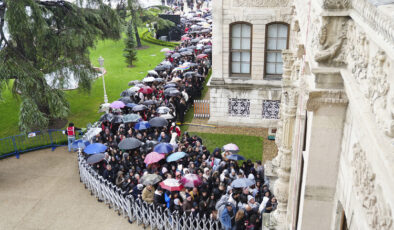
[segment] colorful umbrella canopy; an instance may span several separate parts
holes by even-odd
[[[206,54],[199,54],[201,55],[197,55],[198,60],[199,59],[202,59],[208,57],[208,55]]]
[[[144,185],[153,185],[161,181],[162,179],[163,178],[159,175],[155,174],[146,174],[144,175],[140,178],[140,182]]]
[[[119,148],[124,150],[128,150],[137,148],[141,146],[142,144],[142,142],[135,138],[126,138],[122,140],[118,145]]]
[[[159,162],[161,160],[165,158],[165,155],[164,154],[160,154],[156,152],[152,152],[148,154],[145,158],[144,163],[148,165]]]
[[[239,148],[236,144],[230,143],[225,145],[224,144],[223,149],[224,151],[228,151],[233,153],[237,153],[239,152]]]
[[[182,37],[181,40],[184,41],[192,39],[191,38],[186,36],[184,37]]]
[[[163,189],[170,191],[181,191],[183,189],[183,185],[177,180],[172,178],[168,179],[167,179],[161,182],[160,185]]]
[[[241,156],[242,155],[233,154],[228,156],[227,155],[227,159],[236,161],[241,160],[245,160],[245,157]]]
[[[145,121],[141,121],[141,122],[135,124],[134,129],[139,130],[144,130],[149,128],[152,126],[148,123],[150,122]]]
[[[100,153],[100,154],[91,155],[87,160],[86,163],[90,164],[94,164],[99,162],[103,160],[105,158],[105,154]]]
[[[151,87],[147,86],[144,86],[140,88],[139,92],[142,92],[144,94],[150,94],[154,91],[153,90]]]
[[[126,123],[134,122],[138,122],[141,118],[138,114],[126,114],[128,115],[123,115],[123,122]]]
[[[98,154],[106,151],[107,148],[108,147],[100,143],[94,143],[89,145],[84,149],[84,151],[85,153],[90,154]]]
[[[201,185],[202,183],[202,181],[200,177],[197,176],[199,175],[193,174],[186,174],[183,178],[182,176],[181,182],[184,186],[189,188],[193,187],[197,187]]]
[[[152,118],[150,121],[149,119],[149,124],[153,127],[163,127],[168,125],[168,121],[164,118],[159,117],[156,117]]]
[[[167,162],[173,162],[178,160],[181,159],[187,155],[185,152],[176,152],[167,157]]]
[[[255,184],[255,182],[254,181],[247,178],[240,178],[235,180],[231,183],[231,186],[234,188],[244,188],[249,187]]]
[[[71,147],[74,149],[80,149],[78,148],[83,149],[87,147],[85,146],[87,146],[91,143],[88,141],[84,141],[86,140],[78,139],[80,140],[76,140],[73,142]]]
[[[173,150],[173,146],[171,144],[167,143],[161,143],[159,144],[154,147],[154,151],[162,154],[167,154],[172,152]]]
[[[124,108],[125,107],[125,103],[121,101],[115,101],[111,103],[110,107],[116,109],[120,108]]]

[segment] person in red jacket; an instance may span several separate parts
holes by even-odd
[[[69,126],[67,128],[66,133],[68,137],[68,151],[71,152],[72,143],[75,141],[75,131],[80,130],[81,130],[80,128],[76,128],[73,123],[69,123]]]
[[[179,138],[181,135],[181,131],[179,127],[177,126],[176,126],[175,122],[173,122],[171,127],[170,130],[170,134],[174,128]]]

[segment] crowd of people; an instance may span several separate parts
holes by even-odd
[[[121,94],[125,105],[121,108],[113,108],[101,118],[102,132],[93,137],[93,142],[105,144],[108,148],[102,161],[93,164],[93,168],[107,180],[115,184],[124,191],[126,195],[131,195],[163,210],[168,209],[172,212],[200,217],[204,216],[219,220],[223,229],[261,229],[261,224],[263,213],[269,213],[276,209],[277,202],[270,190],[268,181],[264,177],[264,168],[260,161],[254,162],[246,159],[241,165],[239,160],[230,157],[240,151],[236,149],[227,149],[219,146],[211,151],[204,146],[204,140],[197,136],[190,135],[186,132],[182,133],[176,121],[183,123],[185,112],[201,94],[205,79],[209,72],[211,60],[211,29],[212,17],[210,11],[197,11],[182,15],[185,34],[182,38],[182,43],[173,50],[164,50],[166,59],[159,65],[141,82],[131,82],[135,85]],[[148,155],[154,151],[164,156],[154,163],[146,163]],[[134,122],[125,122],[117,118],[129,114],[138,114],[138,120]],[[127,139],[132,139],[137,143],[137,147],[127,148],[120,148],[121,143]],[[169,121],[160,126],[151,126],[149,121],[158,117],[164,118]],[[172,179],[179,183],[178,187],[163,186],[164,182]],[[195,175],[197,183],[191,184],[185,184],[183,179]],[[151,183],[147,183],[144,178],[150,175],[160,179]],[[171,155],[183,153],[174,160],[168,160]],[[155,149],[159,145],[169,147],[162,151]],[[243,186],[239,182],[249,182]]]

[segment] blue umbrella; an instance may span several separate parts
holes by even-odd
[[[127,103],[126,106],[130,108],[132,108],[136,106],[138,104],[132,103]]]
[[[241,160],[245,160],[245,158],[243,156],[235,154],[233,154],[228,156],[227,155],[227,159],[236,161]]]
[[[106,151],[107,148],[108,147],[100,143],[94,143],[89,145],[84,149],[84,151],[85,153],[90,154],[98,154]]]
[[[89,141],[85,141],[81,139],[77,140],[72,143],[72,148],[75,149],[79,149],[79,148],[83,149],[87,147],[90,143]]]
[[[255,182],[254,181],[247,178],[240,178],[235,180],[231,183],[231,186],[234,188],[244,188],[249,187],[255,184]]]
[[[164,153],[165,154],[169,153],[173,151],[173,146],[171,144],[167,143],[161,143],[157,145],[154,148],[154,152],[162,153],[162,154]]]
[[[178,160],[186,156],[187,154],[184,152],[176,152],[167,157],[166,161],[169,162],[173,162]]]
[[[145,121],[141,121],[141,122],[135,124],[134,128],[137,130],[143,130],[147,129],[151,127],[149,123],[150,122]]]

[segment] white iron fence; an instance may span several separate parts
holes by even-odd
[[[91,194],[98,198],[98,200],[102,201],[107,204],[121,215],[129,220],[129,222],[137,222],[137,224],[143,224],[146,226],[150,226],[151,229],[168,230],[172,229],[183,230],[217,230],[221,229],[220,222],[204,215],[203,217],[198,216],[186,215],[184,212],[181,216],[176,212],[171,213],[169,209],[156,208],[152,203],[150,205],[140,199],[134,199],[133,195],[128,195],[118,187],[105,179],[95,171],[86,162],[83,156],[79,153],[78,159],[80,178],[81,182],[85,184],[85,187],[91,191]]]

